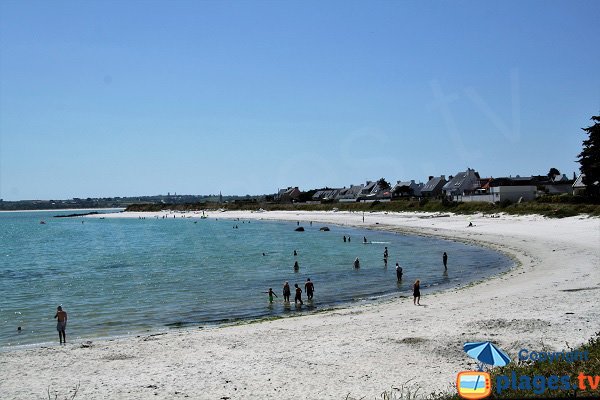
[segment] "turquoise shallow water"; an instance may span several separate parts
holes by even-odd
[[[295,232],[296,222],[239,221],[207,219],[52,218],[58,214],[68,214],[72,212],[50,212],[0,213],[0,347],[7,347],[56,341],[54,313],[57,305],[62,304],[69,315],[68,340],[82,340],[191,326],[203,326],[242,319],[305,312],[395,294],[410,295],[413,281],[421,278],[423,299],[432,291],[480,279],[510,268],[512,261],[505,256],[485,248],[437,239],[331,226],[329,233],[318,230],[324,225],[303,223],[306,232]],[[315,298],[301,307],[284,305],[281,296],[283,282],[297,283],[303,288],[308,276],[315,284]],[[396,282],[395,261],[404,267],[404,279],[400,284]],[[279,298],[270,306],[266,292],[271,286]],[[448,272],[444,274],[441,257],[444,250],[449,254]],[[386,245],[389,252],[389,266],[384,267],[383,252]],[[351,265],[356,256],[361,259],[361,269],[355,270]],[[292,270],[295,259],[300,263],[299,272]],[[343,235],[351,236],[352,242],[343,243]],[[363,245],[363,235],[372,243]]]

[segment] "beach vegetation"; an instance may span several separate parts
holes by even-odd
[[[433,392],[426,395],[422,387],[414,382],[413,383],[411,378],[410,380],[398,386],[392,386],[389,390],[385,390],[374,399],[387,400],[411,400],[415,399],[436,400],[442,400],[450,398],[449,393],[439,392]],[[367,400],[367,397],[354,398],[349,393],[343,400]]]
[[[47,393],[48,400],[72,400],[76,397],[78,392],[80,388],[80,382],[78,382],[73,389],[72,389],[70,394],[63,397],[59,397],[59,393],[56,391],[51,392],[50,386],[49,388],[48,386]]]
[[[501,208],[503,209],[509,206],[514,203],[509,199],[505,199],[496,203]]]
[[[560,218],[581,215],[600,216],[600,203],[590,203],[587,197],[568,194],[542,196],[534,201],[528,202],[515,203],[504,201],[497,204],[486,202],[457,202],[446,199],[408,198],[402,198],[389,202],[376,201],[372,202],[358,202],[342,203],[336,202],[314,203],[300,203],[286,204],[256,201],[252,202],[236,202],[218,205],[214,203],[166,204],[137,204],[129,206],[125,211],[140,211],[155,212],[163,210],[180,211],[214,211],[220,208],[231,211],[240,210],[256,211],[261,208],[268,211],[332,211],[334,207],[341,211],[360,212],[423,212],[438,213],[449,212],[468,215],[477,213],[488,214],[504,213],[514,215],[524,215],[535,214],[553,218]]]

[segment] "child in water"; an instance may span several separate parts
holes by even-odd
[[[269,302],[272,303],[274,302],[273,296],[278,297],[275,293],[274,293],[272,288],[269,288],[268,292],[262,292],[264,293],[268,293],[269,297]]]

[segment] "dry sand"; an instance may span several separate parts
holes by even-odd
[[[436,236],[453,240],[476,242],[507,253],[517,260],[517,266],[509,272],[478,284],[435,294],[422,290],[421,307],[414,306],[411,298],[397,298],[385,302],[272,321],[210,329],[179,330],[168,333],[93,342],[89,348],[78,343],[0,353],[0,397],[4,399],[28,399],[47,398],[47,391],[61,399],[71,394],[76,384],[80,384],[76,399],[174,399],[188,397],[198,399],[334,399],[357,398],[374,399],[385,390],[407,386],[424,396],[433,391],[450,390],[458,371],[475,368],[475,362],[462,351],[463,342],[491,340],[515,358],[520,348],[559,350],[585,342],[600,330],[600,219],[583,217],[548,219],[537,216],[488,218],[478,215],[471,217],[474,227],[467,228],[467,217],[408,213],[367,213],[363,224],[362,213],[329,212],[209,213],[210,217],[300,220],[326,224],[349,225]]]

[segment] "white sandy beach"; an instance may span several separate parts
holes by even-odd
[[[272,321],[208,329],[173,330],[169,333],[93,342],[91,347],[83,347],[82,343],[0,352],[0,399],[46,399],[48,388],[62,400],[80,383],[76,399],[175,399],[179,398],[212,399],[334,399],[357,398],[374,399],[386,390],[408,386],[425,396],[432,391],[449,390],[459,371],[475,368],[475,362],[462,351],[463,342],[491,340],[514,358],[521,348],[558,351],[584,343],[600,329],[600,219],[581,217],[551,219],[535,216],[490,218],[479,215],[471,217],[474,227],[467,227],[467,217],[408,213],[366,213],[363,224],[362,213],[332,212],[210,212],[209,218],[269,219],[310,221],[314,223],[348,225],[436,236],[449,239],[481,243],[511,255],[519,264],[510,272],[475,285],[434,294],[422,289],[421,307],[414,306],[411,298],[399,298],[379,303]],[[104,215],[104,217],[124,217],[128,214]],[[131,213],[136,219],[141,213]]]

